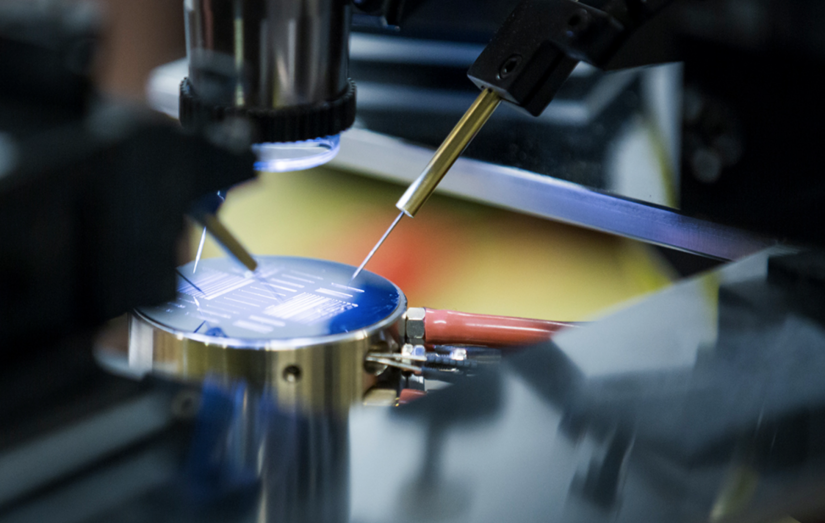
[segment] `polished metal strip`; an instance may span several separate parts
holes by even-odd
[[[738,259],[776,244],[777,241],[734,228],[686,216],[670,210],[588,189],[576,184],[514,168],[460,158],[440,185],[440,192],[532,215],[555,220],[680,250],[726,260]],[[432,149],[408,143],[402,140],[362,129],[352,129],[342,134],[340,151],[332,166],[387,180],[408,184],[414,180],[433,155]]]

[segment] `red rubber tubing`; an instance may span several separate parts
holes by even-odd
[[[398,405],[404,405],[421,398],[426,396],[427,394],[425,391],[409,389],[403,389],[400,394],[398,400]]]
[[[426,309],[424,324],[425,342],[429,345],[460,345],[494,347],[495,348],[533,345],[547,341],[558,331],[576,325],[572,323],[510,317],[463,313],[454,311]]]

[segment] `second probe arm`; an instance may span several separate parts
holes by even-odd
[[[537,117],[543,112],[581,60],[603,68],[636,29],[672,0],[526,0],[521,1],[468,71],[469,78],[483,90],[438,149],[422,173],[409,187],[396,204],[401,213],[353,274],[352,279],[356,278],[404,215],[414,217],[435,190],[446,174],[504,99]]]
[[[536,116],[541,114],[581,60],[603,68],[634,31],[673,0],[524,0],[514,10],[468,71],[468,76],[483,91],[438,149],[418,179],[412,183],[396,205],[407,216],[414,217],[452,166],[503,100],[515,105]]]

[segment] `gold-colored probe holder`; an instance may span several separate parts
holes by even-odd
[[[407,215],[413,217],[430,197],[442,179],[493,113],[501,101],[500,96],[490,89],[484,89],[438,149],[431,160],[417,180],[412,183],[395,206]]]

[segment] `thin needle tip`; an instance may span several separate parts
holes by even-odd
[[[180,270],[176,269],[177,274],[185,281],[189,284],[199,292],[205,295],[207,294],[200,288],[191,280],[184,275]]]
[[[402,210],[375,246],[370,252],[361,264],[353,274],[350,280],[350,283],[355,280],[381,246],[406,213]]]
[[[201,236],[193,269],[193,275],[197,270],[198,266],[201,259],[204,247],[207,232],[207,228],[204,226]]]

